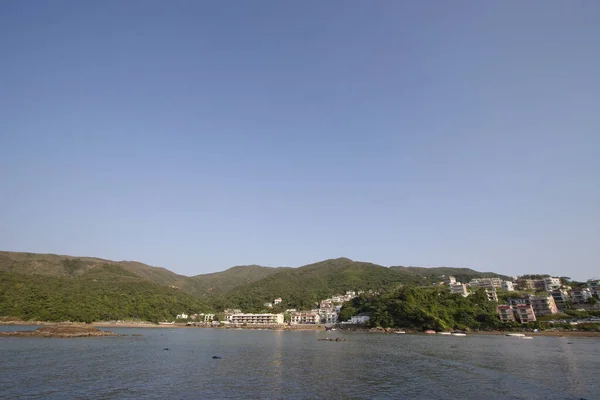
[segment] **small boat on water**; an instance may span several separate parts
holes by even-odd
[[[451,335],[454,336],[466,336],[468,335],[464,332],[451,332]]]
[[[523,339],[529,339],[530,340],[534,338],[530,336],[524,336],[520,338]]]
[[[507,333],[504,335],[511,337],[525,337],[525,334],[517,333]]]
[[[443,335],[449,335],[453,334],[451,332],[447,332],[443,331],[444,332],[437,332],[438,334]]]
[[[425,332],[423,333],[428,334],[434,334],[437,332],[433,330],[425,330]]]
[[[396,331],[393,333],[400,334],[404,334],[407,332],[403,331]]]

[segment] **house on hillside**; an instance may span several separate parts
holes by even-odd
[[[352,316],[349,322],[351,324],[366,324],[370,319],[370,314],[368,313],[361,313],[355,316]]]

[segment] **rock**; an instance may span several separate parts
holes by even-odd
[[[325,341],[340,342],[344,342],[348,340],[346,338],[342,338],[338,337],[336,338],[322,338],[317,340],[320,341]]]
[[[4,336],[17,337],[44,337],[51,338],[49,337],[64,338],[87,337],[118,336],[127,336],[122,334],[118,334],[113,332],[100,330],[93,327],[78,325],[56,325],[52,326],[47,326],[41,327],[35,330],[7,332],[0,332],[0,337]]]

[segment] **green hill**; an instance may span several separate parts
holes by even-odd
[[[154,267],[134,261],[111,261],[99,258],[11,252],[0,252],[0,272],[5,277],[0,285],[16,284],[21,280],[25,286],[29,285],[56,306],[57,315],[84,318],[73,313],[71,304],[76,305],[80,296],[91,305],[95,295],[98,299],[114,295],[116,289],[120,300],[125,292],[132,296],[131,302],[150,304],[141,297],[153,298],[153,292],[157,293],[156,304],[162,304],[163,295],[168,295],[171,303],[175,298],[182,302],[178,311],[176,302],[169,308],[161,305],[159,315],[123,306],[118,303],[104,303],[96,312],[93,307],[84,314],[98,318],[102,317],[106,306],[111,305],[122,318],[144,315],[155,319],[169,312],[216,310],[233,307],[249,311],[259,311],[264,309],[263,303],[282,296],[283,302],[275,311],[287,308],[313,308],[319,300],[350,290],[371,290],[384,294],[395,290],[404,284],[415,286],[426,286],[441,280],[442,275],[453,275],[465,283],[475,277],[502,276],[492,273],[484,273],[464,268],[452,268],[386,267],[366,262],[358,262],[345,258],[332,259],[296,268],[273,268],[254,265],[238,266],[219,272],[188,277],[174,273],[164,268]],[[39,306],[32,312],[19,308],[22,304],[13,302],[13,296],[23,300],[23,293],[2,287],[4,297],[0,297],[0,315],[19,316],[40,315]],[[187,303],[199,309],[182,309]],[[4,314],[10,311],[19,315]]]
[[[81,276],[61,278],[37,275],[27,275],[4,272],[0,272],[0,316],[18,318],[24,320],[89,322],[101,320],[137,319],[157,322],[161,320],[173,320],[176,314],[183,312],[189,313],[206,311],[211,308],[203,303],[199,299],[175,289],[142,280],[117,265],[107,264]]]

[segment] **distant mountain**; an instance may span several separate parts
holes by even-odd
[[[289,267],[266,267],[255,265],[249,265],[245,266],[236,266],[223,271],[214,273],[197,275],[190,278],[194,283],[193,285],[197,293],[202,293],[209,295],[220,293],[224,293],[232,290],[237,287],[244,286],[263,279],[271,275],[290,269]]]

